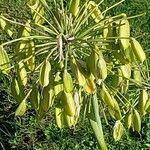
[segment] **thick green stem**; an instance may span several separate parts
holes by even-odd
[[[105,142],[102,128],[101,120],[99,114],[99,109],[97,97],[97,96],[96,92],[93,96],[92,103],[93,113],[93,117],[95,118],[90,118],[90,122],[93,129],[95,135],[100,146],[102,150],[107,150],[107,146]]]

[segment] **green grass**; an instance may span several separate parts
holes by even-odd
[[[75,129],[65,129],[61,130],[56,127],[55,122],[53,116],[53,111],[48,113],[48,115],[41,125],[35,120],[34,112],[30,109],[24,117],[20,119],[14,117],[14,112],[17,106],[14,99],[10,95],[9,87],[10,79],[2,77],[0,79],[0,149],[13,150],[98,150],[97,144],[93,133],[89,124],[88,120],[82,121],[77,125]],[[144,48],[147,52],[150,51],[150,0],[131,0],[133,1],[125,0],[127,1],[115,8],[108,12],[112,15],[122,13],[127,13],[129,17],[137,14],[146,13],[146,15],[141,17],[130,20],[131,26],[131,34],[139,40],[142,44]],[[150,116],[146,116],[146,117],[143,121],[143,123],[141,135],[131,131],[125,133],[121,141],[115,143],[112,137],[112,133],[113,121],[111,121],[109,126],[104,125],[104,131],[106,139],[109,144],[109,149],[114,150],[146,150],[150,148],[146,148],[146,144],[150,143]],[[17,21],[23,22],[30,17],[28,9],[25,6],[25,1],[21,0],[0,0],[0,12],[7,14],[9,17],[18,19]],[[118,0],[106,0],[101,8],[105,8],[114,4]],[[1,42],[8,40],[10,39],[0,31],[0,38]]]

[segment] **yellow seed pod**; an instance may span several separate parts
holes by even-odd
[[[18,77],[18,81],[19,81],[21,85],[25,86],[27,83],[28,78],[27,77],[27,72],[25,68],[25,66],[23,62],[19,62],[17,69]]]
[[[8,74],[10,72],[9,67],[10,69],[10,61],[7,53],[1,45],[0,47],[0,71],[5,74]]]
[[[129,22],[125,16],[124,19],[121,20],[119,24],[119,37],[123,39],[120,39],[121,48],[124,50],[128,49],[130,45],[129,38],[130,36],[130,27]],[[125,39],[126,38],[127,38],[129,39]]]
[[[36,110],[40,109],[39,108],[40,100],[40,94],[38,89],[36,85],[35,85],[32,87],[32,91],[30,95],[30,100],[32,107]]]
[[[75,16],[78,14],[79,10],[80,0],[70,0],[70,5],[69,9],[70,13],[71,13]]]
[[[121,66],[120,65],[120,69],[122,73],[122,75],[123,77],[129,79],[131,76],[131,64],[126,64]]]
[[[63,85],[62,78],[60,76],[60,72],[57,72],[54,80],[54,92],[55,96],[59,97],[59,95],[60,97],[62,93],[64,88],[63,89]]]
[[[147,90],[143,89],[140,93],[137,106],[137,109],[141,116],[142,116],[146,113],[145,110],[145,106],[148,100],[148,95]]]
[[[137,131],[138,132],[142,131],[141,130],[141,119],[140,115],[136,109],[134,109],[134,112],[132,118],[133,122],[132,123],[133,130]]]
[[[96,85],[94,81],[94,79],[95,79],[93,75],[91,74],[88,78],[87,76],[86,83],[84,86],[85,91],[90,94],[94,94],[96,91]]]
[[[41,103],[40,104],[42,108],[43,106],[43,109],[46,113],[53,104],[54,98],[54,91],[52,87],[53,86],[49,84],[48,86],[43,88],[42,94],[43,98],[41,99]]]
[[[89,8],[89,13],[93,12],[92,13],[91,15],[92,17],[95,21],[97,23],[104,18],[104,17],[99,9],[97,4],[93,1],[91,1],[87,4],[89,5],[88,10]]]
[[[97,64],[97,71],[98,75],[97,75],[99,79],[101,79],[105,80],[107,76],[107,68],[105,60],[101,57],[101,58],[98,59]]]
[[[0,29],[1,27],[3,31],[4,30],[9,36],[10,37],[12,37],[13,33],[13,31],[11,29],[11,25],[3,18],[6,18],[2,15],[0,15]]]
[[[55,109],[55,115],[56,123],[57,125],[60,129],[65,127],[65,119],[63,107],[59,106],[56,106]]]
[[[107,105],[113,110],[115,105],[114,102],[113,98],[112,97],[109,93],[104,84],[103,83],[102,88],[100,92],[101,97],[106,105]]]
[[[68,93],[64,91],[63,95],[64,109],[66,114],[72,116],[76,115],[75,114],[75,102],[73,98],[72,93]]]
[[[19,105],[17,109],[16,108],[15,116],[23,116],[25,113],[27,109],[27,105],[25,100],[23,100]]]
[[[130,42],[131,42],[131,46],[134,53],[138,61],[139,60],[142,64],[145,59],[146,59],[146,55],[142,47],[138,41],[136,39],[132,38]]]
[[[72,92],[73,88],[73,83],[71,75],[68,73],[66,69],[64,71],[63,78],[64,88],[65,92],[69,93]]]
[[[46,61],[43,61],[43,63],[41,67],[40,72],[39,81],[41,86],[45,87],[49,84],[49,80],[51,68],[50,62],[48,60],[44,60]]]
[[[121,138],[123,134],[124,128],[120,120],[117,120],[115,123],[115,124],[113,128],[113,138],[116,140],[114,141],[119,141]]]

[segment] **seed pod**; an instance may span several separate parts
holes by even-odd
[[[43,97],[40,104],[44,111],[47,112],[52,105],[53,105],[54,95],[54,91],[52,87],[53,86],[49,84],[46,88],[45,86],[42,93]]]
[[[140,115],[136,109],[134,109],[133,118],[132,117],[133,123],[132,125],[133,129],[134,130],[138,132],[142,131],[141,130],[141,119]]]
[[[113,128],[113,138],[116,140],[114,141],[119,141],[121,138],[123,134],[124,128],[120,120],[117,120],[115,123],[115,124]]]
[[[78,92],[75,92],[74,96],[74,100],[76,109],[74,110],[76,110],[75,117],[75,122],[77,122],[78,118],[79,118],[81,106],[80,105],[80,97]]]
[[[28,49],[29,41],[27,38],[26,40],[22,40],[17,43],[16,46],[15,51],[17,56],[19,60],[27,58],[26,57],[26,50]],[[25,26],[22,26],[19,30],[18,39],[20,36],[20,38],[22,37],[26,37],[30,36],[31,32],[31,30],[30,26],[31,28],[30,23],[32,21],[28,20],[25,24]]]
[[[120,120],[122,117],[120,108],[118,103],[114,97],[112,97],[114,104],[114,117],[118,120]]]
[[[98,78],[101,79],[105,80],[107,76],[107,68],[105,60],[101,57],[97,62],[97,66]]]
[[[150,95],[149,94],[150,94],[148,90],[148,98],[148,99],[145,105],[144,110],[147,112],[145,113],[149,113],[150,111]]]
[[[29,70],[34,71],[35,67],[35,55],[34,57],[35,50],[35,46],[33,41],[29,41],[26,45],[26,58],[32,57],[27,61],[27,66]]]
[[[100,94],[105,104],[107,105],[113,110],[115,105],[112,97],[109,93],[105,86],[106,85],[102,85],[102,90],[101,88]]]
[[[138,68],[134,68],[133,73],[133,78],[136,82],[136,83],[140,85],[141,83],[142,85],[142,79],[143,81],[140,70]]]
[[[45,21],[41,16],[45,15],[44,14],[44,8],[40,0],[29,0],[28,4],[31,10],[32,17],[35,23],[39,24],[43,24]]]
[[[60,97],[63,91],[63,87],[62,78],[60,76],[60,72],[57,72],[54,80],[54,91],[55,95],[57,98]]]
[[[142,64],[145,59],[146,59],[146,55],[142,47],[138,41],[136,39],[132,38],[130,42],[131,42],[131,46],[134,53],[138,61],[139,60]]]
[[[16,108],[15,116],[23,116],[25,113],[27,108],[26,104],[27,105],[25,100],[23,100],[19,105],[17,109]]]
[[[10,70],[9,71],[10,65],[10,61],[7,53],[1,45],[0,47],[0,71],[5,74],[8,74]]]
[[[71,65],[73,73],[77,81],[80,86],[84,86],[86,84],[86,80],[85,77],[82,72],[79,66],[74,58],[72,57],[71,61]]]
[[[132,118],[133,118],[132,114],[133,116],[132,111],[131,113],[127,113],[125,117],[125,122],[128,128],[129,129],[132,125]]]
[[[45,62],[44,60],[40,70],[39,83],[40,81],[41,86],[46,87],[49,83],[49,79],[51,68],[50,62],[47,60],[45,60]]]
[[[80,0],[70,0],[70,4],[69,11],[71,13],[75,16],[78,14],[79,10]]]
[[[32,87],[32,91],[30,95],[30,100],[32,107],[36,110],[40,109],[39,108],[40,100],[40,94],[38,89],[36,85],[35,85]]]
[[[56,106],[55,109],[55,113],[56,123],[59,128],[64,128],[65,126],[65,120],[64,111],[62,106]]]
[[[97,5],[94,1],[90,1],[88,5],[89,5],[88,10],[89,8],[89,13],[93,13],[91,15],[92,17],[95,21],[97,23],[104,18],[104,17],[99,9]]]
[[[129,84],[129,80],[124,80],[122,84],[121,85],[121,92],[122,94],[126,94],[128,92]]]
[[[73,98],[72,93],[66,93],[64,90],[63,96],[63,100],[64,104],[65,112],[67,115],[74,116],[75,114],[75,103]]]
[[[137,106],[137,109],[141,116],[145,115],[146,111],[145,113],[145,106],[148,100],[148,94],[146,90],[144,88],[140,93]]]
[[[89,54],[91,55],[87,57],[86,61],[87,67],[90,73],[93,74],[94,77],[96,77],[96,68],[98,57],[97,53],[94,51],[91,52],[93,53]]]
[[[72,92],[73,88],[73,83],[71,75],[68,73],[66,69],[64,71],[63,78],[64,88],[65,92],[69,93]]]
[[[126,64],[121,66],[120,67],[122,74],[123,77],[129,79],[131,76],[131,65],[130,64]]]
[[[64,115],[65,117],[66,123],[69,128],[76,125],[75,124],[74,116],[70,116],[66,114]]]
[[[23,99],[24,95],[23,94],[23,90],[19,84],[19,83],[16,78],[13,78],[11,84],[11,91],[12,95],[17,102],[20,103]]]
[[[96,91],[96,86],[94,80],[94,76],[92,74],[88,77],[87,77],[85,86],[84,87],[85,91],[90,94],[94,94]]]
[[[121,20],[119,26],[120,26],[119,29],[119,37],[122,38],[129,38],[130,36],[130,28],[129,21],[125,18]],[[128,49],[130,45],[129,40],[130,39],[120,39],[121,48],[124,50]]]
[[[3,31],[4,30],[9,36],[10,37],[12,37],[13,33],[13,31],[11,29],[11,25],[3,18],[6,18],[2,15],[0,15],[0,29],[1,27]]]
[[[27,83],[27,74],[24,63],[23,62],[19,62],[18,66],[17,67],[18,79],[21,85],[25,86]]]

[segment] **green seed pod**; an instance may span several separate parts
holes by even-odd
[[[11,71],[8,69],[12,66],[10,66],[10,61],[7,53],[1,45],[0,48],[0,71],[5,74],[7,74]]]
[[[71,61],[71,65],[73,73],[77,81],[80,86],[84,86],[86,84],[86,80],[85,77],[82,72],[81,69],[74,58],[72,57]]]
[[[84,86],[85,91],[90,94],[94,94],[96,91],[96,86],[94,81],[95,77],[91,74],[90,76],[86,78],[86,84]]]
[[[87,4],[89,5],[88,10],[89,8],[89,13],[93,12],[92,13],[91,15],[92,17],[95,21],[97,23],[104,18],[104,17],[99,9],[97,5],[94,1],[91,1]]]
[[[72,116],[76,115],[75,114],[75,102],[73,98],[72,93],[68,93],[64,92],[63,97],[64,106],[65,110],[64,108],[66,114]]]
[[[125,117],[125,123],[128,128],[129,129],[132,125],[132,120],[133,116],[131,115],[133,115],[131,111],[131,113],[128,112]]]
[[[28,5],[30,7],[32,16],[33,19],[36,24],[42,24],[46,21],[40,16],[44,16],[44,8],[40,0],[29,0]]]
[[[12,37],[13,33],[13,31],[11,29],[11,25],[3,18],[6,18],[2,15],[0,15],[0,29],[1,27],[3,31],[4,30],[9,36],[10,37]]]
[[[55,109],[55,114],[56,122],[57,126],[61,129],[62,128],[64,128],[66,123],[65,122],[65,117],[63,107],[59,106],[56,106]]]
[[[145,106],[148,100],[148,95],[147,90],[143,89],[140,93],[137,106],[137,109],[141,116],[145,115],[146,111],[145,113]]]
[[[80,0],[70,0],[70,4],[69,11],[71,13],[75,16],[77,16],[77,15],[79,11]]]
[[[98,59],[97,64],[97,71],[98,75],[97,75],[99,79],[101,79],[105,80],[107,76],[107,68],[105,60],[101,57],[101,58]]]
[[[38,89],[36,85],[35,85],[32,87],[32,91],[30,95],[30,100],[32,107],[36,110],[40,109],[39,108],[40,100],[40,94]]]
[[[75,126],[75,121],[74,116],[70,116],[66,114],[64,114],[64,115],[66,122],[66,123],[69,128],[73,126]]]
[[[52,87],[53,86],[49,84],[46,88],[45,86],[42,93],[43,98],[41,99],[41,103],[40,104],[44,111],[47,112],[52,105],[53,105],[54,97],[54,91]]]
[[[105,86],[106,85],[102,85],[102,88],[100,92],[102,98],[104,102],[105,103],[113,110],[115,105],[114,102],[113,98],[112,97],[109,93]]]
[[[50,62],[47,60],[45,60],[45,62],[44,60],[40,70],[39,83],[40,81],[41,86],[45,87],[49,84],[49,80],[51,68]]]
[[[24,63],[23,62],[19,62],[18,66],[17,67],[18,80],[21,85],[25,86],[27,83],[28,77],[27,79],[27,74]]]
[[[23,116],[25,113],[27,109],[27,105],[25,100],[23,100],[19,105],[17,109],[16,108],[15,116]]]
[[[142,80],[143,80],[141,75],[141,71],[137,68],[134,68],[133,73],[133,78],[137,83],[137,84],[141,85],[142,84]]]
[[[141,119],[140,115],[136,109],[134,109],[134,112],[132,117],[133,123],[132,125],[133,129],[134,130],[138,132],[142,131],[141,130]]]
[[[138,41],[136,39],[132,38],[130,42],[131,42],[131,46],[134,53],[138,61],[139,60],[142,64],[145,59],[146,59],[146,55],[142,47]]]
[[[25,49],[26,47],[26,58],[32,57],[27,61],[27,66],[29,70],[34,71],[35,67],[35,55],[34,57],[35,53],[35,46],[33,41],[29,41],[26,45]]]
[[[15,77],[14,79],[13,77],[11,84],[11,91],[12,95],[17,102],[19,103],[23,100],[24,96],[23,90],[21,86]]]
[[[54,80],[54,91],[55,95],[57,98],[61,96],[64,89],[63,86],[62,78],[60,76],[60,72],[57,72]]]
[[[127,64],[120,66],[120,67],[122,74],[123,77],[129,79],[131,76],[131,64]]]
[[[71,75],[68,73],[66,69],[64,71],[63,78],[64,88],[65,92],[69,93],[72,92],[73,88],[73,83]]]
[[[113,138],[116,140],[114,141],[119,141],[121,138],[123,134],[124,128],[120,120],[117,120],[115,123],[115,124],[113,128]]]
[[[120,25],[119,30],[119,37],[123,39],[120,39],[121,48],[124,50],[128,49],[130,45],[129,41],[130,33],[130,28],[129,21],[125,18],[126,19],[122,19],[120,22],[119,27]],[[126,38],[128,39],[125,39]]]

